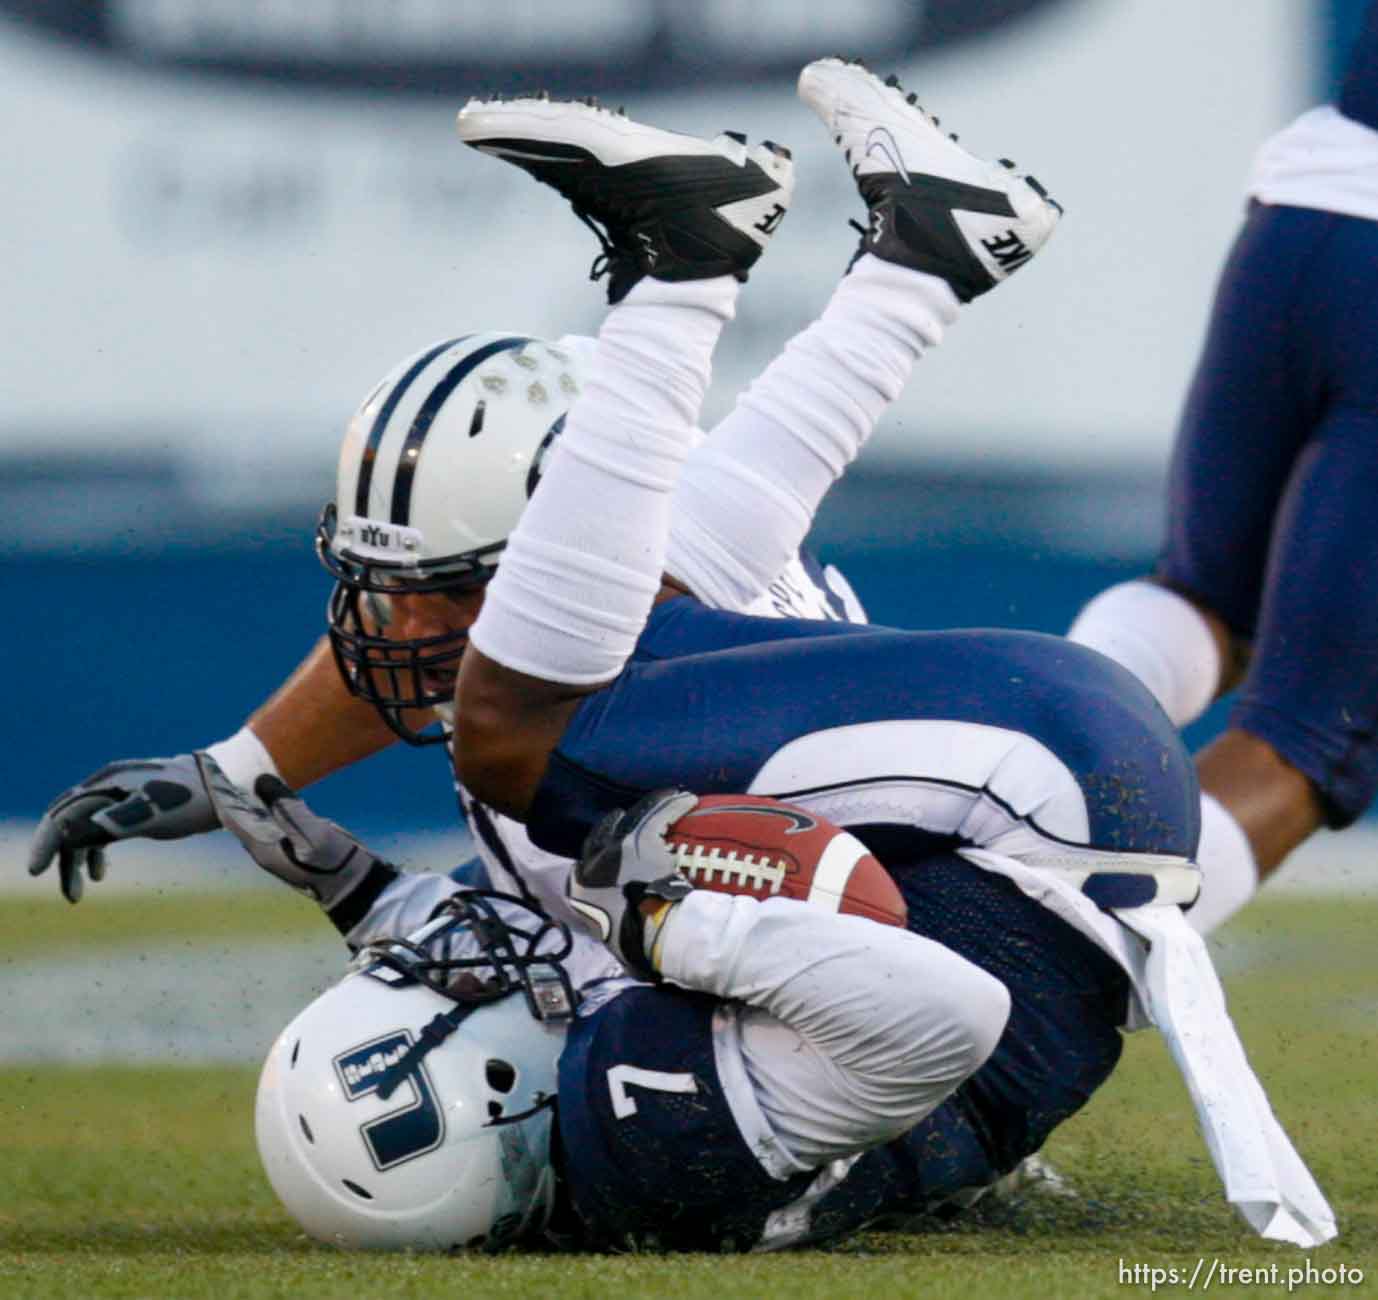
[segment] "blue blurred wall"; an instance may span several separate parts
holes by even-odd
[[[320,636],[329,584],[309,545],[314,517],[309,507],[248,519],[205,515],[196,526],[177,510],[171,489],[82,544],[10,550],[0,556],[5,608],[11,613],[4,647],[11,690],[4,726],[7,775],[0,785],[0,818],[33,819],[57,791],[110,759],[180,752],[232,733]],[[1084,514],[1116,516],[1128,491],[1156,510],[1157,485],[1022,478],[991,483],[956,476],[874,473],[847,479],[826,505],[814,537],[821,554],[844,569],[876,620],[909,627],[1016,626],[1061,633],[1084,601],[1108,583],[1143,572],[1153,551],[1141,536],[1104,549],[1090,548],[1059,526]],[[365,831],[444,828],[455,816],[444,757],[400,747],[320,785],[315,799],[324,811]],[[101,498],[93,481],[86,488],[93,511]]]

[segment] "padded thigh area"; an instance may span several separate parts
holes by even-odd
[[[1378,498],[1378,273],[1378,223],[1311,210],[1255,205],[1223,273],[1203,354],[1184,411],[1171,471],[1168,538],[1158,571],[1170,584],[1214,608],[1238,636],[1254,641],[1254,660],[1230,721],[1268,741],[1320,789],[1335,826],[1353,820],[1371,801],[1378,786],[1378,553],[1372,541],[1371,511]]]

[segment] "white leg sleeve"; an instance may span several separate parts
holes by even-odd
[[[1200,716],[1215,696],[1221,677],[1220,655],[1208,624],[1192,603],[1170,590],[1146,581],[1133,581],[1112,586],[1099,594],[1079,613],[1068,633],[1068,639],[1101,652],[1133,673],[1153,694],[1176,727],[1185,726]]]
[[[643,627],[661,581],[669,528],[671,493],[696,434],[697,417],[710,379],[712,352],[723,326],[734,314],[738,283],[730,277],[676,284],[645,278],[605,318],[585,389],[571,409],[564,434],[555,443],[549,467],[510,538],[470,638],[485,656],[511,668],[554,683],[594,684],[610,680],[622,669]]]
[[[797,550],[825,493],[855,458],[886,408],[899,395],[922,352],[938,345],[958,314],[959,302],[945,281],[865,255],[842,281],[819,319],[789,343],[688,461],[675,493],[667,570],[709,605],[739,610],[762,593]]]
[[[719,1014],[715,1047],[719,1069],[741,1130],[769,1170],[778,1177],[845,1157],[895,1137],[923,1118],[984,1062],[994,1048],[1008,1018],[1009,997],[1003,983],[949,949],[907,931],[781,899],[759,901],[699,890],[675,906],[660,933],[658,966],[668,980],[748,1005]]]
[[[1259,890],[1259,874],[1248,839],[1239,824],[1222,804],[1211,795],[1202,793],[1202,827],[1197,859],[1202,871],[1201,894],[1186,915],[1187,921],[1199,934],[1210,934],[1244,906]]]

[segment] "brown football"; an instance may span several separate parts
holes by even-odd
[[[792,898],[832,911],[867,917],[885,924],[905,926],[908,908],[889,873],[856,837],[835,824],[803,808],[766,797],[742,795],[708,795],[700,798],[696,807],[669,826],[666,837],[680,870],[696,887],[764,899],[776,896]]]

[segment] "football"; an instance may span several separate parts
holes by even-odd
[[[760,796],[714,795],[701,797],[695,808],[668,827],[666,837],[680,872],[697,887],[763,899],[777,896],[795,899],[832,911],[867,917],[888,925],[905,926],[908,912],[903,897],[884,867],[855,836],[828,820],[795,805]]]

